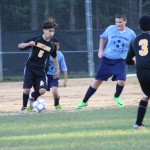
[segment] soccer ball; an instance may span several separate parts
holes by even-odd
[[[47,105],[44,99],[42,98],[41,98],[37,99],[37,100],[33,102],[33,110],[40,113],[41,112],[46,110],[47,106]]]

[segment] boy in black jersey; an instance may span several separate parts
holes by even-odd
[[[150,99],[150,15],[144,15],[140,18],[139,23],[139,25],[142,31],[142,33],[136,37],[132,44],[131,45],[126,59],[126,63],[129,65],[133,65],[136,64],[137,76],[138,79],[142,90],[144,94],[139,104],[137,115],[137,119],[135,125],[134,123],[133,128],[144,128],[143,121],[146,111],[149,99]],[[133,58],[135,57],[136,59]]]
[[[53,78],[57,78],[59,76],[60,72],[57,56],[57,50],[55,45],[51,42],[50,41],[51,39],[54,35],[57,25],[55,22],[56,21],[52,18],[49,18],[43,25],[43,35],[41,36],[30,39],[24,42],[19,44],[18,47],[19,49],[24,50],[30,48],[31,50],[30,54],[27,60],[24,71],[24,77],[23,90],[24,88],[23,95],[23,105],[21,109],[21,113],[26,113],[26,109],[28,101],[28,98],[35,100],[41,95],[43,95],[46,91],[46,74],[45,70],[46,66],[46,63],[50,54],[53,58],[56,66],[57,71]],[[33,83],[35,83],[37,88],[34,92],[31,93],[30,92],[31,86],[32,88]]]

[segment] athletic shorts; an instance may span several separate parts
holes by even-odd
[[[141,71],[137,71],[137,77],[139,81],[141,88],[143,92],[146,96],[150,97],[150,70],[139,70]]]
[[[26,67],[24,71],[24,78],[23,89],[29,89],[34,85],[36,88],[38,90],[42,88],[46,89],[46,77],[44,72],[43,70],[43,74],[41,69],[41,74],[40,76],[35,73],[37,72],[33,72],[35,71]]]
[[[98,68],[97,73],[95,77],[96,81],[97,80],[107,81],[110,77],[112,77],[112,81],[114,81],[121,80],[126,81],[127,66],[125,60],[123,59],[109,59],[105,57],[104,56],[101,60],[100,58],[100,62]]]
[[[59,81],[58,83],[59,78],[54,79],[53,76],[54,75],[47,75],[47,91],[50,91],[50,88],[54,87],[58,87],[59,83]]]

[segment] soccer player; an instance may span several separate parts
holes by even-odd
[[[144,95],[140,101],[137,113],[137,118],[135,123],[133,126],[133,128],[144,128],[143,121],[147,108],[148,102],[150,98],[150,15],[143,15],[139,20],[139,25],[142,32],[141,34],[137,36],[130,46],[130,48],[126,59],[126,63],[129,65],[133,65],[136,64],[136,68],[137,76],[139,83],[144,94]],[[133,58],[135,57],[136,59]]]
[[[20,113],[26,113],[26,109],[28,101],[28,98],[36,100],[36,98],[42,95],[46,92],[46,71],[45,73],[46,62],[50,54],[53,58],[57,69],[56,75],[55,73],[54,78],[56,78],[59,76],[60,72],[57,56],[56,47],[50,40],[54,35],[57,25],[54,19],[53,18],[49,18],[43,25],[43,35],[41,36],[30,39],[24,42],[19,44],[18,47],[19,49],[24,50],[30,48],[31,50],[30,54],[27,60],[24,71],[23,96],[23,105]],[[33,92],[31,93],[29,92],[34,82],[38,88]]]
[[[115,25],[110,25],[100,36],[100,42],[98,56],[100,59],[100,61],[97,73],[93,81],[87,91],[83,99],[75,108],[77,109],[81,109],[86,106],[88,105],[88,101],[90,97],[94,94],[103,81],[107,81],[110,77],[112,77],[112,81],[117,81],[116,90],[114,97],[119,108],[120,107],[124,107],[124,104],[120,96],[124,87],[126,79],[127,66],[125,61],[128,50],[130,43],[136,36],[133,30],[132,30],[126,26],[127,20],[126,14],[123,12],[119,12],[115,17]]]
[[[50,55],[49,62],[50,66],[48,67],[47,76],[47,80],[48,78],[47,82],[48,86],[47,87],[47,91],[50,91],[50,87],[52,90],[52,92],[54,100],[54,105],[56,110],[58,111],[62,111],[63,109],[63,108],[59,103],[60,98],[58,90],[59,82],[59,78],[54,78],[54,74],[55,75],[57,70],[55,66],[54,62],[51,56]],[[54,37],[52,40],[57,47],[57,56],[61,72],[63,72],[64,76],[64,80],[63,85],[65,88],[67,85],[67,68],[64,56],[62,52],[61,52],[59,48],[60,44],[58,38]]]

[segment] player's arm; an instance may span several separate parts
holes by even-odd
[[[66,87],[67,86],[67,82],[68,72],[66,71],[68,71],[65,59],[63,54],[61,53],[63,55],[59,55],[60,57],[59,62],[61,70],[62,71],[64,75],[64,79],[63,86]]]
[[[31,42],[24,43],[20,43],[18,46],[19,49],[24,50],[31,47],[35,46],[35,42],[33,41],[29,41]]]
[[[59,77],[60,73],[60,69],[57,57],[54,58],[53,56],[53,59],[55,66],[57,70],[56,74],[54,75],[54,79]]]
[[[99,48],[98,57],[101,58],[104,56],[104,50],[105,44],[107,39],[101,37],[99,43]]]
[[[62,72],[64,73],[64,81],[63,86],[66,87],[67,85],[67,79],[68,75],[67,71]]]
[[[133,49],[132,43],[131,42],[129,49],[126,59],[126,64],[128,65],[132,65],[136,64],[135,53]]]

